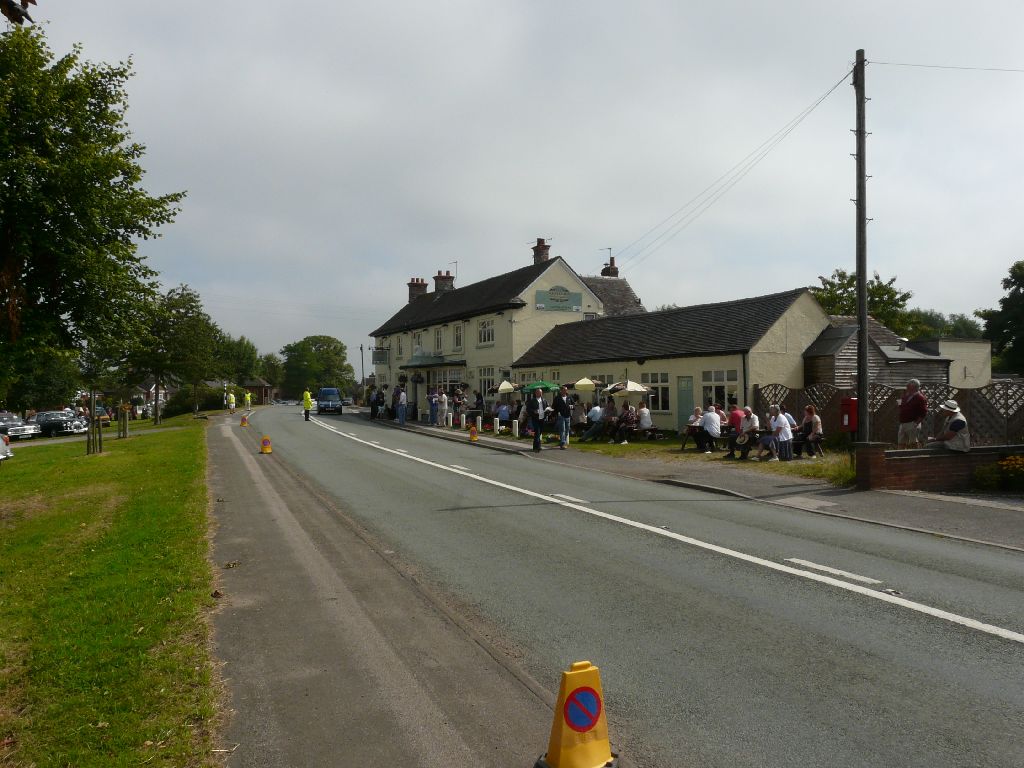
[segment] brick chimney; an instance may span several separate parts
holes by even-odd
[[[549,256],[550,245],[546,243],[544,238],[537,238],[537,244],[532,248],[534,259],[534,264],[539,264],[548,260]]]
[[[428,285],[424,279],[414,277],[408,282],[409,296],[408,301],[411,303],[417,298],[427,293]]]
[[[454,277],[447,269],[443,275],[439,269],[433,279],[435,284],[434,292],[438,293],[450,291],[454,289]]]
[[[615,263],[615,256],[609,256],[609,262],[601,271],[601,276],[610,277],[619,277],[619,270]]]

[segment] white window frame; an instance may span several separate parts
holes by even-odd
[[[665,372],[641,373],[641,379],[640,383],[648,387],[649,393],[646,397],[651,412],[664,413],[671,412],[671,392],[669,384],[669,374]]]
[[[481,394],[486,398],[488,394],[488,390],[495,386],[495,366],[478,367],[477,387]]]
[[[702,371],[701,377],[701,407],[706,407],[709,400],[713,402],[721,404],[724,408],[728,408],[730,402],[740,403],[738,399],[739,394],[738,369],[714,369]]]
[[[456,323],[453,328],[453,351],[462,351],[463,347],[463,343],[464,327],[463,323]]]
[[[487,319],[478,321],[478,342],[477,346],[488,346],[495,344],[495,323],[493,319]]]
[[[439,327],[435,329],[434,336],[434,351],[439,354],[443,352],[443,329]]]

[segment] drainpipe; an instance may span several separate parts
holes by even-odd
[[[743,401],[743,406],[749,404],[749,386],[748,363],[748,353],[744,352],[742,355],[742,365],[743,387],[744,394]]]

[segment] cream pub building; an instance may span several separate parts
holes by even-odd
[[[435,274],[433,292],[422,278],[411,278],[407,304],[370,334],[374,339],[372,359],[377,387],[387,386],[389,394],[397,383],[405,385],[409,400],[423,414],[429,390],[439,386],[450,392],[458,387],[483,393],[506,379],[513,381],[512,362],[521,357],[555,326],[609,316],[642,313],[646,311],[625,280],[618,277],[613,258],[599,276],[580,277],[560,256],[549,257],[550,245],[539,237],[533,249],[533,264],[456,289],[451,272]],[[560,375],[556,369],[547,375],[558,382]]]

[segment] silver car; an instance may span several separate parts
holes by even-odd
[[[21,418],[11,413],[0,414],[0,432],[12,439],[30,439],[38,436],[41,432],[40,428],[37,424],[24,422]]]

